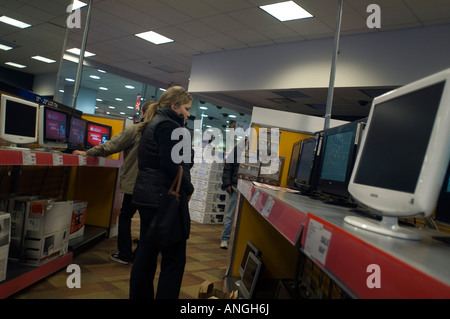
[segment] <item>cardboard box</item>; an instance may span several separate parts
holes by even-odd
[[[0,282],[5,280],[6,276],[8,260],[8,256],[10,243],[11,225],[11,218],[9,213],[4,212],[0,211]]]
[[[87,205],[88,203],[85,201],[78,201],[78,200],[73,202],[72,219],[71,218],[70,234],[69,239],[71,239],[79,237],[84,235],[84,229],[86,217]]]
[[[72,216],[73,206],[73,201],[41,200],[30,200],[27,206],[27,215],[25,229],[25,234],[23,246],[23,258],[20,263],[36,266],[40,266],[67,253]]]
[[[223,291],[216,288],[214,288],[214,284],[209,281],[205,281],[200,285],[198,295],[198,299],[237,299],[238,297],[238,290],[235,290],[230,293],[223,292]]]
[[[206,224],[221,224],[224,222],[224,218],[225,214],[223,213],[206,213],[198,211],[192,210],[190,210],[190,216],[191,220],[199,223]]]

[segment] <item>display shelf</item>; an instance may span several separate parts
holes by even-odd
[[[36,151],[32,149],[16,150],[6,149],[8,148],[0,149],[0,165],[34,165],[57,166],[86,166],[109,167],[120,167],[123,161],[109,158],[86,156],[76,155],[57,152],[50,152]]]
[[[84,235],[69,240],[69,250],[73,252],[74,256],[78,255],[86,247],[96,242],[105,238],[107,233],[107,229],[100,227],[93,226],[89,225],[85,225]]]
[[[7,275],[6,281],[0,282],[0,299],[6,298],[35,283],[40,280],[72,263],[73,257],[72,251],[68,253],[39,267],[35,267],[23,265],[16,263],[8,262]]]
[[[344,222],[344,217],[348,215],[357,215],[351,208],[327,204],[303,195],[257,187],[248,181],[239,180],[238,189],[253,208],[263,216],[267,222],[294,245],[299,244],[302,251],[354,297],[361,298],[450,298],[450,246],[437,239],[450,237],[448,234],[433,230],[414,228],[422,240],[414,241],[398,239],[369,232],[349,225]],[[372,284],[374,278],[381,285],[378,287]],[[273,244],[266,241],[267,246]]]

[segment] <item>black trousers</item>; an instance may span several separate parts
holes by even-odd
[[[117,247],[119,251],[119,257],[123,260],[128,261],[132,261],[132,251],[131,228],[131,221],[133,217],[137,210],[136,206],[132,205],[132,194],[124,194],[123,197],[122,205],[118,220],[119,220],[118,229],[118,234]]]
[[[157,211],[153,209],[145,209],[139,208],[140,220],[140,240],[130,276],[130,299],[137,299],[145,298],[152,299],[178,299],[180,291],[186,260],[186,240],[164,249],[160,249],[145,241],[145,234],[151,222],[152,218]],[[158,256],[161,252],[161,268],[155,297],[153,283],[157,267]]]

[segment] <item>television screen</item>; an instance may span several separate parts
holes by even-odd
[[[111,133],[112,129],[111,126],[93,122],[88,122],[86,128],[86,148],[90,148],[103,144],[111,138]]]
[[[67,134],[68,114],[64,112],[49,108],[45,107],[45,115],[44,119],[45,123],[45,132],[44,139],[47,141],[52,141],[64,143],[67,142]]]
[[[37,141],[37,132],[38,112],[39,104],[4,94],[1,96],[0,117],[0,138],[13,144],[23,144],[32,143]]]
[[[87,120],[74,116],[72,116],[70,121],[69,130],[69,136],[68,140],[69,148],[73,149],[82,150],[85,148],[85,137],[87,124]]]
[[[315,172],[315,168],[317,165],[317,151],[319,144],[320,138],[319,134],[315,136],[304,140],[303,139],[300,154],[298,162],[298,166],[295,177],[295,183],[298,189],[309,190],[309,188],[313,186],[312,179]]]
[[[242,283],[239,287],[241,294],[244,299],[252,299],[254,295],[257,283],[261,272],[262,264],[261,260],[252,252],[250,251],[247,258],[244,270],[244,273],[241,280]]]
[[[449,163],[446,174],[444,179],[444,183],[441,190],[436,209],[436,215],[435,220],[450,224],[450,163]]]
[[[297,168],[297,164],[300,153],[300,150],[302,141],[295,142],[292,148],[291,158],[289,168],[287,179],[288,188],[289,187],[295,187],[294,181]]]
[[[319,175],[318,178],[317,191],[323,193],[340,198],[349,199],[349,194],[347,188],[353,167],[356,154],[356,147],[357,137],[359,133],[360,122],[354,122],[352,123],[343,125],[325,130],[321,149]]]

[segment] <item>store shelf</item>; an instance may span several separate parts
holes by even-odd
[[[23,265],[17,263],[9,262],[7,270],[7,276],[6,280],[0,283],[0,299],[6,298],[33,284],[38,281],[63,268],[72,263],[73,254],[71,252],[45,264],[39,267],[35,267]]]
[[[344,222],[344,217],[348,215],[357,215],[350,208],[326,204],[320,201],[302,195],[256,187],[251,182],[240,180],[237,187],[245,198],[271,225],[294,245],[299,241],[301,250],[355,298],[450,298],[450,246],[437,238],[450,238],[448,234],[432,230],[413,228],[421,238],[420,241],[411,241],[375,234],[349,225]],[[378,288],[368,284],[373,273],[371,265],[379,266],[378,277],[381,286]]]
[[[57,152],[46,152],[36,151],[32,149],[17,150],[3,149],[0,148],[0,165],[25,165],[58,166],[85,166],[108,167],[120,167],[123,161],[109,158],[96,157],[76,155]]]
[[[85,247],[89,246],[105,238],[107,234],[107,229],[100,227],[93,226],[89,225],[85,225],[84,235],[69,240],[69,250],[73,252],[75,257],[77,255],[82,251],[83,251]]]

